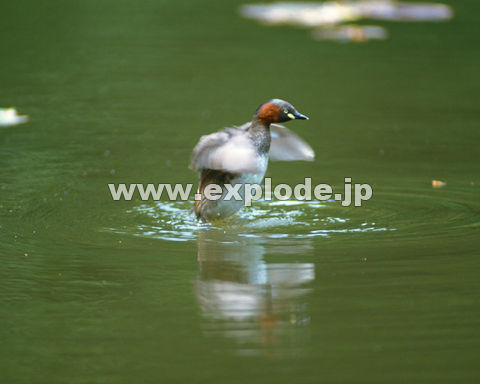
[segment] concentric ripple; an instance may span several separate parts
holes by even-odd
[[[301,238],[322,236],[327,237],[337,233],[380,231],[390,230],[367,221],[353,224],[348,216],[340,216],[333,207],[338,204],[334,202],[320,203],[316,201],[294,201],[290,200],[278,201],[259,201],[252,207],[244,209],[230,218],[212,223],[199,223],[190,212],[192,202],[159,202],[141,205],[128,212],[142,216],[142,223],[130,232],[134,235],[161,239],[171,241],[187,241],[196,239],[198,231],[214,228],[226,230],[248,237],[283,238]]]
[[[479,190],[473,188],[434,190],[430,188],[424,188],[399,190],[392,188],[386,188],[375,193],[373,199],[364,203],[361,207],[345,207],[336,201],[321,202],[317,201],[276,200],[255,202],[252,207],[246,208],[230,218],[213,223],[198,223],[191,213],[192,201],[166,202],[146,202],[129,210],[127,214],[136,216],[136,226],[132,228],[110,229],[118,233],[128,233],[135,236],[163,239],[169,241],[188,241],[196,239],[199,231],[218,228],[247,237],[278,238],[297,238],[330,237],[378,232],[397,237],[435,236],[439,235],[446,236],[453,235],[457,229],[480,228]]]

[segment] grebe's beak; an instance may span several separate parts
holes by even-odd
[[[295,119],[306,120],[310,119],[305,115],[302,114],[298,112],[295,112],[294,115]]]
[[[287,117],[288,116],[291,120],[295,119],[306,120],[310,119],[308,117],[296,111],[297,112],[292,113],[288,113]]]

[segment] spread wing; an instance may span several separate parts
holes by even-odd
[[[219,170],[231,173],[257,173],[262,171],[259,167],[259,163],[257,160],[257,154],[252,143],[244,133],[245,129],[242,129],[243,126],[238,128],[227,128],[221,131],[208,135],[202,136],[193,151],[191,159],[190,168],[200,173],[205,169]]]
[[[269,156],[271,161],[293,161],[297,160],[312,161],[314,160],[315,154],[310,145],[293,132],[281,125],[274,124],[270,125],[271,141]]]
[[[215,170],[220,170],[231,173],[254,173],[261,172],[257,158],[257,154],[253,145],[249,138],[245,135],[245,131],[250,127],[250,122],[237,127],[230,127],[218,132],[207,135],[201,137],[192,154],[190,168],[200,173],[204,170],[208,169]],[[315,155],[313,150],[310,145],[293,132],[281,125],[272,124],[270,128],[271,138],[271,143],[269,156],[272,161],[293,161],[298,160],[313,161]]]

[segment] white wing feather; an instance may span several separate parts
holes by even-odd
[[[313,161],[315,156],[314,152],[310,145],[293,132],[281,125],[272,124],[270,128],[271,136],[271,143],[269,155],[271,161],[294,161],[298,160],[309,161]]]
[[[257,173],[262,172],[262,162],[258,160],[258,155],[253,144],[245,134],[245,132],[251,124],[247,123],[238,127],[228,128],[219,132],[203,136],[193,150],[190,166],[191,169],[200,172],[205,169],[221,170],[233,173]],[[283,126],[275,124],[272,124],[270,128],[271,136],[271,143],[269,156],[272,161],[293,161],[297,160],[314,161],[314,152],[310,145],[294,133]]]
[[[198,172],[207,169],[221,170],[233,173],[257,173],[262,172],[262,163],[258,161],[258,156],[252,143],[246,135],[240,130],[233,128],[227,128],[226,130],[204,136],[203,135],[193,152],[190,168]]]

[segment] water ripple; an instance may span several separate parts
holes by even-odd
[[[453,234],[455,229],[480,226],[480,211],[477,191],[473,189],[463,190],[433,190],[424,188],[405,190],[386,189],[377,192],[372,200],[367,202],[361,207],[344,207],[338,202],[299,201],[291,200],[258,201],[252,207],[244,209],[234,216],[214,224],[197,222],[190,212],[192,205],[191,201],[181,201],[171,202],[165,201],[144,203],[126,212],[137,217],[136,224],[133,228],[109,229],[118,233],[127,233],[136,236],[161,239],[169,241],[190,241],[198,238],[198,232],[214,228],[236,233],[241,236],[276,239],[285,237],[294,238],[333,237],[337,236],[373,233],[389,233],[395,236],[423,236]]]

